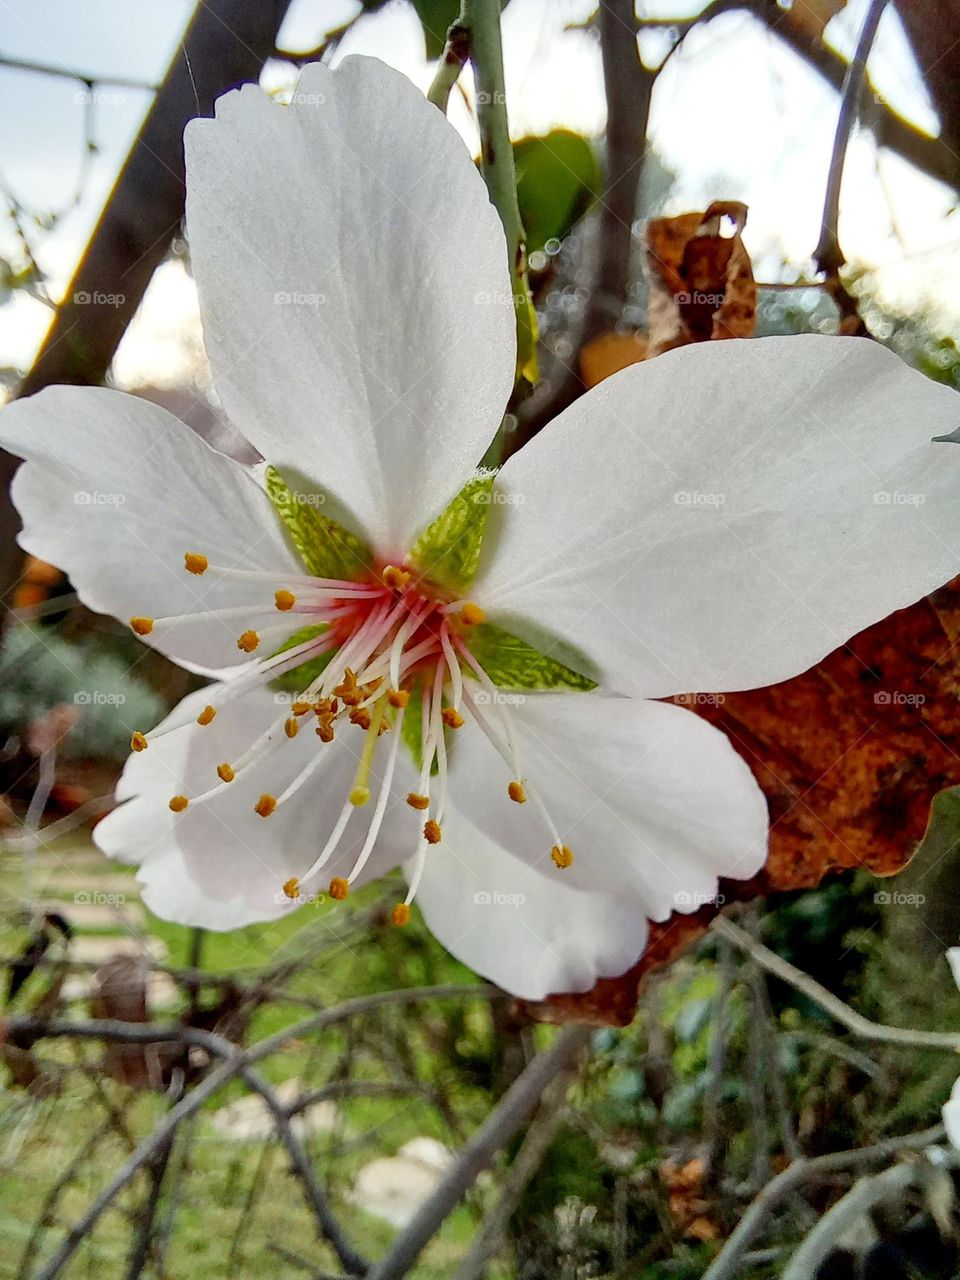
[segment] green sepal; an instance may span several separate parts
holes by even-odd
[[[266,493],[285,527],[308,572],[318,577],[342,580],[357,580],[369,573],[374,563],[371,552],[361,539],[318,509],[317,500],[321,495],[294,493],[276,468],[267,465],[265,476]]]
[[[465,637],[469,649],[494,685],[502,689],[527,690],[544,690],[564,689],[575,691],[589,691],[597,687],[596,682],[535,648],[523,640],[490,623],[482,623],[470,628]],[[474,675],[467,663],[462,667],[466,676]]]
[[[470,479],[445,510],[419,535],[408,556],[408,562],[420,573],[437,585],[459,594],[469,586],[477,571],[486,523],[489,512],[495,476],[493,472],[482,472]]]
[[[302,692],[323,672],[337,650],[331,650],[312,658],[308,658],[300,665],[274,679],[271,683],[274,688],[294,692]],[[270,657],[274,657],[309,640],[319,637],[327,630],[326,624],[306,626],[292,634]]]

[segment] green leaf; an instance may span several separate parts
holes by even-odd
[[[441,515],[422,532],[412,548],[408,558],[409,563],[432,582],[456,593],[464,591],[476,574],[486,522],[490,507],[495,476],[493,472],[480,473],[469,481]]]
[[[514,145],[518,198],[528,253],[541,251],[550,239],[562,240],[595,200],[603,186],[600,166],[593,148],[587,139],[568,130],[556,129],[543,136],[533,136],[518,140]]]
[[[266,492],[285,527],[308,572],[316,576],[344,580],[357,580],[373,567],[373,556],[361,539],[318,510],[322,495],[298,493],[290,489],[283,477],[275,468],[269,465],[266,469]]]
[[[495,685],[500,689],[534,690],[568,689],[578,691],[588,691],[596,688],[596,682],[533,647],[521,639],[490,623],[483,623],[471,627],[466,638],[470,651]],[[470,667],[464,666],[464,674],[471,675]]]
[[[287,690],[295,693],[303,691],[321,674],[337,651],[331,650],[313,658],[309,658],[299,666],[272,680],[272,686],[277,689]],[[270,656],[274,656],[321,635],[327,630],[326,624],[305,626],[293,634]]]

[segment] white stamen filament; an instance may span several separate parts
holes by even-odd
[[[450,637],[448,624],[446,622],[441,625],[440,639],[451,681],[451,704],[454,710],[459,712],[463,694],[463,688],[462,673]]]
[[[318,856],[310,867],[299,879],[304,882],[310,879],[321,870],[335,850],[338,845],[352,813],[355,811],[355,807],[348,797],[341,811],[326,843]]]
[[[393,728],[393,733],[377,803],[364,844],[353,868],[347,878],[348,884],[352,884],[363,869],[370,855],[380,831],[390,795],[400,743],[402,739],[401,731],[404,714],[404,708],[399,708]]]

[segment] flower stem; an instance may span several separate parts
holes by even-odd
[[[501,37],[501,0],[462,0],[460,16],[449,31],[443,57],[428,95],[429,100],[445,111],[450,93],[468,56],[474,68],[478,121],[481,143],[481,167],[491,200],[499,214],[506,237],[518,341],[517,375],[533,385],[537,380],[537,324],[527,278],[525,234],[518,204],[513,149],[509,134]]]

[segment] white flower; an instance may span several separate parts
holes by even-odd
[[[645,945],[647,923],[713,899],[719,878],[753,875],[766,855],[767,808],[747,765],[721,734],[686,708],[650,700],[692,690],[725,691],[765,685],[804,671],[860,629],[921,597],[960,571],[960,451],[929,439],[955,426],[957,399],[870,341],[809,337],[701,344],[622,371],[577,402],[491,478],[476,472],[513,388],[516,334],[502,228],[459,136],[406,79],[372,59],[349,58],[335,71],[310,66],[290,107],[250,86],[219,100],[216,119],[188,127],[188,229],[211,367],[225,412],[275,469],[256,474],[210,448],[160,407],[106,389],[54,388],[7,408],[0,418],[0,442],[27,460],[13,483],[27,551],[63,567],[90,608],[125,619],[175,662],[218,679],[135,744],[117,793],[122,805],[96,828],[107,853],[138,863],[146,903],[164,918],[222,929],[282,916],[298,898],[355,884],[402,864],[431,930],[463,961],[523,997],[584,988],[633,964]]]

